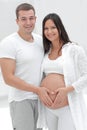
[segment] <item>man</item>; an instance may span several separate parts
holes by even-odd
[[[32,32],[35,26],[36,18],[35,14],[35,10],[33,6],[29,4],[25,3],[21,3],[16,9],[16,17],[17,17],[16,21],[19,28],[18,27],[18,32],[16,32],[12,34],[4,39],[2,41],[0,44],[0,56],[1,68],[4,79],[7,85],[8,84],[10,86],[9,99],[11,115],[12,119],[13,129],[16,130],[39,130],[41,129],[37,129],[36,126],[38,115],[38,105],[37,100],[38,96],[43,103],[49,106],[52,102],[48,95],[49,90],[48,89],[39,87],[40,85],[41,77],[41,73],[40,68],[44,53],[43,54],[43,49],[41,36],[38,35]]]

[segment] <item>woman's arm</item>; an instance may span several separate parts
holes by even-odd
[[[75,66],[76,68],[74,69],[77,69],[80,76],[78,78],[73,84],[72,82],[72,85],[77,93],[81,92],[81,91],[85,89],[83,88],[87,88],[87,56],[83,48],[82,47],[78,47],[76,51],[77,55],[76,59],[75,59],[77,63],[77,66]]]

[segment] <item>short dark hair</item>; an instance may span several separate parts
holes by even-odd
[[[16,9],[16,16],[17,20],[19,16],[19,11],[23,10],[27,11],[25,10],[33,10],[35,15],[35,10],[33,6],[31,4],[25,3],[23,3],[19,5]]]

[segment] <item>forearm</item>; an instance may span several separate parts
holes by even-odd
[[[9,76],[11,77],[5,80],[7,84],[18,89],[25,91],[36,93],[39,97],[42,102],[47,106],[51,106],[52,102],[50,98],[49,97],[48,92],[49,94],[49,90],[45,88],[41,87],[38,87],[31,84],[27,83],[23,80],[13,75],[11,76]]]
[[[28,91],[32,92],[37,93],[39,87],[37,87],[32,84],[30,84],[20,78],[15,75],[16,67],[16,61],[12,59],[7,58],[3,58],[1,61],[1,69],[5,83],[11,86],[24,91]]]
[[[37,94],[38,92],[38,87],[35,86],[26,82],[23,80],[13,75],[9,76],[9,77],[5,79],[6,84],[21,90],[26,91],[33,92]]]

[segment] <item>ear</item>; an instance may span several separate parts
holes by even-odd
[[[18,19],[16,19],[16,23],[18,24]]]
[[[37,18],[35,15],[35,22]]]

